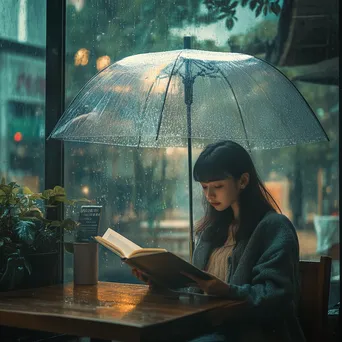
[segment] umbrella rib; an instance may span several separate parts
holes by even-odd
[[[238,109],[239,115],[240,115],[243,128],[246,138],[247,145],[250,152],[251,152],[251,148],[249,142],[245,125],[242,114],[241,108],[237,99],[236,95],[232,86],[228,80],[227,78],[219,67],[218,68],[218,69],[220,73],[224,79],[227,83],[229,87],[231,90],[236,102]]]
[[[255,82],[255,83],[258,87],[263,93],[271,105],[274,110],[275,114],[277,112],[277,108],[276,108],[268,95],[265,91],[252,76],[241,67],[237,64],[236,63],[236,67],[248,77]],[[279,118],[285,128],[286,125],[286,122],[284,121],[282,116],[280,114]],[[259,61],[263,62],[260,58]],[[256,59],[258,58],[254,57],[252,57]],[[274,68],[277,70],[279,69]]]
[[[257,57],[253,57],[256,59],[267,64],[268,65],[272,68],[279,72],[282,75],[286,82],[293,85],[297,92],[301,97],[307,105],[311,110],[311,114],[314,118],[321,129],[327,140],[327,141],[331,141],[330,140],[320,121],[319,121],[317,117],[308,103],[305,98],[301,93],[288,78],[285,74],[270,63],[261,59]]]
[[[98,115],[98,118],[99,120],[104,111],[106,106],[110,100],[112,95],[110,92],[106,92],[101,96],[100,100],[97,103],[93,110],[95,111],[97,107],[99,107],[103,100],[105,103],[105,104],[101,110]],[[82,122],[81,122],[79,127],[77,128],[81,130],[83,125],[85,125],[86,121]],[[104,78],[101,83],[105,83],[106,79],[107,78]],[[107,101],[104,101],[105,100]]]
[[[327,140],[327,141],[331,141],[330,140],[322,125],[316,116],[308,103],[304,97],[294,85],[287,77],[286,75],[274,66],[266,61],[263,60],[257,57],[252,57],[254,58],[263,64],[266,64],[275,70],[279,74],[283,76],[283,80],[294,87],[297,92],[297,93],[307,105],[310,110],[311,115],[313,116],[317,124],[318,124]],[[277,110],[273,103],[269,98],[269,97],[262,87],[257,83],[253,77],[242,68],[238,65],[237,64],[237,68],[238,68],[250,78],[254,81],[255,81],[259,88],[260,88],[267,98],[276,112]],[[283,119],[281,115],[279,117],[284,126],[286,126],[286,124]]]
[[[84,89],[88,86],[96,79],[98,75],[113,66],[112,64],[99,71],[94,75],[85,83],[72,100],[68,106],[69,109],[77,100],[79,100],[80,95]],[[58,127],[60,122],[62,122],[64,121],[66,112],[64,112],[62,116],[59,119],[56,125],[49,135],[47,139],[48,141],[51,137],[52,138],[53,133],[55,132],[57,127]],[[85,96],[85,95],[86,94],[82,95],[81,99]]]
[[[166,89],[160,114],[160,118],[159,116],[157,131],[156,140],[158,140],[160,128],[161,126],[162,114],[164,110],[166,99],[166,98],[173,74],[176,64],[182,52],[181,50],[176,58],[173,66],[171,72]]]
[[[155,83],[154,81],[151,85],[147,95],[146,98],[142,112],[141,117],[141,123],[139,129],[139,138],[137,146],[138,149],[140,146],[141,140],[142,134],[141,136],[142,127],[143,123],[142,118],[144,115],[146,111],[148,99],[149,99],[153,86],[154,88]]]

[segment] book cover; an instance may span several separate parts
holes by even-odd
[[[156,283],[165,287],[172,289],[180,288],[190,286],[196,284],[193,280],[184,275],[183,273],[191,274],[204,280],[208,280],[212,278],[208,273],[202,271],[183,259],[165,249],[159,248],[143,248],[137,245],[136,244],[110,228],[109,227],[103,236],[96,236],[95,240],[119,256],[121,260],[133,268],[135,268],[144,273],[152,280]]]

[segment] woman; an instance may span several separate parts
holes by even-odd
[[[221,326],[217,334],[198,338],[196,341],[285,341],[306,341],[296,316],[296,309],[299,293],[299,247],[296,232],[290,221],[283,215],[276,212],[277,206],[272,197],[261,182],[248,152],[238,144],[231,141],[225,141],[209,145],[203,150],[195,164],[193,173],[194,179],[202,184],[206,209],[205,215],[196,228],[197,241],[193,257],[194,265],[215,276],[213,280],[205,281],[190,276],[204,293],[240,300],[247,300],[248,308],[238,324]],[[142,276],[135,271],[135,275]]]

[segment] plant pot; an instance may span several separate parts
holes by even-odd
[[[22,284],[26,274],[28,273],[25,259],[17,254],[14,254],[9,256],[5,262],[4,272],[0,276],[0,291],[6,291],[13,290],[20,287]]]
[[[52,252],[50,253],[45,253],[27,254],[26,258],[31,267],[31,274],[26,273],[22,283],[21,288],[33,288],[51,285],[56,284],[58,276],[59,256],[59,252]]]

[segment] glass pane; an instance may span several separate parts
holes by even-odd
[[[44,182],[44,148],[45,120],[44,116],[45,106],[45,28],[46,6],[44,0],[33,1],[23,0],[18,1],[0,0],[0,125],[0,175],[6,178],[7,182],[16,181],[21,185],[25,185],[35,192],[43,190]]]
[[[108,227],[112,227],[141,246],[163,247],[186,259],[189,259],[189,204],[187,148],[133,149],[126,147],[65,143],[65,186],[70,197],[86,196],[104,206],[101,221],[100,233],[104,232]],[[183,36],[192,34],[193,48],[220,51],[229,51],[227,44],[227,30],[217,38],[215,34],[223,28],[222,23],[214,22],[207,28],[205,22],[207,15],[204,6],[197,1],[174,1],[155,3],[147,1],[118,1],[104,2],[100,1],[70,2],[67,8],[66,61],[67,78],[66,89],[66,99],[67,105],[90,78],[109,64],[132,54],[170,50],[183,48]],[[117,257],[100,248],[100,280],[135,281],[128,266],[122,264]],[[72,255],[65,254],[65,280],[70,280],[72,276]],[[194,217],[199,218],[202,211],[201,206],[197,204],[194,208]],[[200,189],[194,186],[194,202],[200,200]],[[77,218],[79,214],[79,207],[74,207],[69,214]],[[194,13],[198,13],[198,18],[194,18]],[[200,151],[193,150],[194,155]],[[237,31],[242,29],[237,25]]]
[[[291,79],[304,73],[322,70],[322,66],[314,64],[324,59],[318,52],[310,55],[295,53],[305,42],[296,44],[294,35],[292,50],[277,57],[279,39],[287,39],[289,27],[280,22],[282,1],[268,8],[254,8],[238,6],[227,11],[217,1],[215,5],[207,1],[109,1],[90,0],[86,1],[70,1],[67,9],[66,90],[66,103],[70,102],[89,79],[108,65],[128,56],[136,54],[179,49],[183,48],[183,36],[192,35],[192,48],[215,51],[247,53],[271,62]],[[188,170],[186,148],[134,149],[128,147],[65,143],[65,185],[71,197],[85,196],[104,206],[101,222],[100,234],[110,226],[140,245],[164,247],[187,259],[189,255]],[[299,237],[302,258],[317,259],[324,251],[320,249],[321,240],[316,222],[332,221],[337,228],[339,195],[338,190],[338,116],[339,110],[338,87],[333,84],[321,85],[305,82],[296,82],[298,89],[313,109],[330,138],[331,142],[253,152],[253,157],[263,179],[284,213],[295,223]],[[130,274],[130,270],[115,256],[100,248],[100,280],[137,281]],[[198,184],[194,184],[193,194],[195,222],[203,214],[200,203],[202,195]],[[66,279],[70,280],[72,275],[72,255],[66,255],[65,261]],[[303,15],[312,18],[312,7],[302,9]],[[80,209],[76,207],[69,212],[77,219]],[[332,21],[331,34],[336,31],[338,18]],[[193,162],[200,151],[193,149]],[[325,8],[315,8],[321,15]],[[301,27],[304,39],[306,28]],[[297,25],[295,16],[291,25]],[[333,243],[339,243],[338,237]]]
[[[46,65],[45,61],[46,29],[46,0],[0,0],[0,179],[5,182],[0,192],[0,291],[34,287],[50,284],[55,281],[58,262],[58,256],[55,238],[48,239],[52,234],[46,233],[45,226],[33,216],[40,215],[39,210],[44,210],[42,201],[35,203],[31,202],[16,186],[8,187],[9,183],[15,182],[22,188],[27,187],[34,193],[41,193],[44,189],[45,175],[44,165],[45,153],[45,73]],[[3,189],[8,189],[5,196]]]

